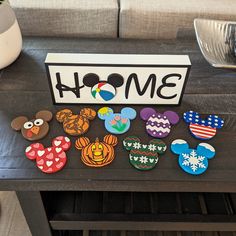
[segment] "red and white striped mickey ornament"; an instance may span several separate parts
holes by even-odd
[[[224,122],[223,119],[222,119],[216,115],[209,115],[206,119],[202,119],[198,113],[193,111],[188,111],[183,114],[183,118],[186,123],[189,123],[189,128],[191,133],[195,138],[203,140],[208,140],[212,138],[216,135],[216,130],[223,127]]]
[[[28,159],[32,160],[36,160],[36,164],[37,166],[42,172],[50,174],[53,173],[60,171],[65,165],[67,161],[67,159],[65,151],[66,151],[70,148],[71,144],[70,139],[67,137],[63,136],[59,136],[52,140],[52,146],[47,148],[43,148],[45,147],[40,143],[34,143],[29,146],[25,149],[25,154]]]

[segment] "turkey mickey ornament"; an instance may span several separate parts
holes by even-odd
[[[34,118],[30,120],[25,116],[20,116],[15,118],[11,123],[11,127],[16,131],[21,131],[22,136],[26,139],[30,141],[34,141],[39,140],[43,138],[48,134],[49,130],[49,126],[48,122],[51,121],[53,116],[51,112],[47,110],[43,110],[36,113]]]

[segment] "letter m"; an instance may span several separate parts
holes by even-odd
[[[138,74],[133,73],[128,77],[125,90],[125,96],[127,100],[129,96],[130,87],[133,80],[134,83],[136,88],[137,93],[141,96],[145,94],[146,91],[150,84],[151,84],[150,98],[153,98],[155,91],[156,80],[156,76],[155,74],[151,74],[148,78],[143,88],[140,87],[139,81],[137,75]]]

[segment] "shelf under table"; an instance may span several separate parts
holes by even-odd
[[[77,192],[69,191],[67,192],[41,192],[42,197],[50,224],[53,230],[144,230],[193,231],[236,231],[236,194],[222,193],[155,193],[133,192]]]

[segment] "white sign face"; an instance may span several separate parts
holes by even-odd
[[[54,104],[79,104],[83,103],[92,104],[144,104],[167,105],[167,104],[176,105],[180,104],[184,89],[191,65],[188,55],[151,55],[129,54],[63,54],[48,53],[45,63],[48,74],[51,91]]]

